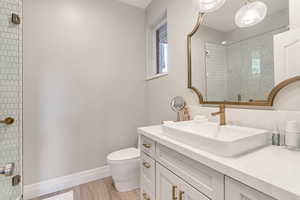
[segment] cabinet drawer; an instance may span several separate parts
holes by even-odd
[[[227,177],[225,179],[225,200],[276,200],[271,197],[258,191],[231,178]]]
[[[204,194],[208,197],[213,200],[224,200],[224,175],[206,166],[183,155],[162,145],[157,144],[156,149],[156,160],[176,174],[195,188]]]
[[[144,136],[141,136],[141,147],[140,149],[144,152],[148,154],[149,156],[154,157],[155,155],[155,142],[152,140]]]
[[[156,167],[155,166],[155,161],[150,157],[144,153],[142,153],[141,156],[141,181],[142,185],[143,185],[149,189],[151,193],[154,193],[155,191],[155,171]]]

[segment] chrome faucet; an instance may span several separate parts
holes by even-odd
[[[215,116],[220,115],[220,123],[219,121],[220,126],[222,126],[226,125],[226,121],[225,108],[225,104],[220,104],[219,109],[220,109],[219,112],[211,113],[212,116]]]

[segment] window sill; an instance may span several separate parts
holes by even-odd
[[[161,77],[167,76],[169,74],[167,73],[160,73],[162,74],[158,74],[151,76],[147,77],[146,80],[147,81],[148,81],[160,78]]]

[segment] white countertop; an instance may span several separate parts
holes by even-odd
[[[253,188],[271,196],[279,200],[300,200],[300,152],[290,151],[283,147],[271,146],[265,147],[241,156],[235,157],[221,157],[189,146],[169,138],[166,136],[162,135],[162,130],[161,126],[151,126],[137,129],[139,133],[188,157],[208,166]]]

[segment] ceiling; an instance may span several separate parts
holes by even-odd
[[[207,14],[207,16],[205,20],[205,25],[206,25],[214,29],[224,32],[228,32],[233,30],[237,28],[234,21],[235,15],[236,12],[245,4],[246,0],[226,0],[226,2],[223,6],[223,7],[216,11],[212,13]],[[268,7],[268,15],[271,15],[281,10],[286,9],[289,7],[289,0],[259,0],[266,3]],[[145,8],[150,4],[152,0],[118,0],[120,1],[127,4],[138,7],[143,8]]]
[[[118,0],[120,1],[127,4],[138,7],[142,8],[146,8],[150,3],[152,0]]]
[[[245,4],[246,0],[226,0],[226,2],[223,6],[223,7],[216,11],[212,13],[207,14],[207,16],[205,19],[205,25],[206,25],[216,30],[218,30],[224,32],[228,32],[233,30],[237,28],[234,21],[236,12]],[[271,15],[277,12],[288,8],[289,6],[289,0],[261,0],[259,1],[265,2],[268,8],[268,14],[266,15]]]

